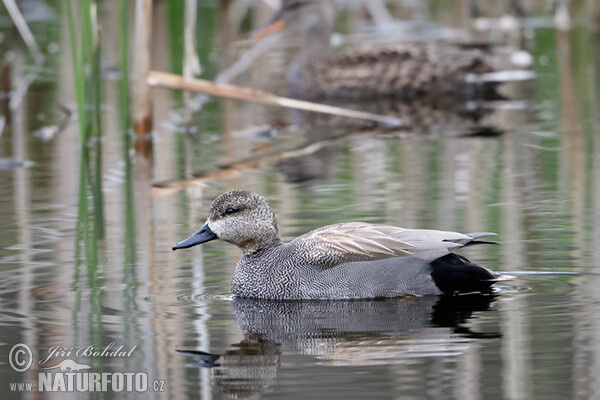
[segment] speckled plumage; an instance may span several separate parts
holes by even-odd
[[[485,268],[472,264],[464,258],[450,254],[455,250],[466,245],[477,243],[476,239],[493,234],[489,233],[462,234],[455,232],[401,228],[392,226],[353,222],[326,226],[307,233],[285,244],[279,238],[275,216],[266,199],[250,191],[230,191],[219,196],[211,205],[206,225],[196,234],[174,246],[173,249],[189,247],[216,238],[226,241],[239,247],[243,254],[235,269],[232,281],[232,293],[242,297],[277,299],[338,299],[392,297],[408,295],[436,295],[453,292],[458,288],[462,291],[488,289],[500,276]],[[196,236],[207,232],[214,236],[189,243]],[[434,281],[440,277],[446,281],[442,283]]]
[[[232,282],[232,292],[237,296],[256,298],[287,299],[343,299],[389,297],[398,297],[406,295],[438,295],[443,293],[435,284],[430,275],[430,264],[424,260],[414,257],[394,258],[372,261],[347,262],[332,268],[324,268],[315,262],[311,254],[299,251],[293,242],[265,250],[257,254],[243,255],[236,267]]]
[[[328,51],[312,52],[303,49],[300,54],[293,62],[288,75],[290,95],[294,97],[317,99],[348,100],[368,100],[382,97],[410,102],[414,101],[435,104],[440,103],[440,98],[469,99],[483,98],[489,93],[483,84],[467,83],[466,78],[469,74],[477,75],[494,71],[478,50],[465,50],[449,45],[416,42],[381,45],[363,45],[341,52]]]
[[[386,98],[405,101],[436,102],[439,97],[448,97],[464,100],[476,99],[493,92],[494,84],[486,85],[467,78],[494,71],[486,61],[482,52],[476,49],[468,49],[447,43],[411,42],[388,44],[373,44],[357,46],[341,51],[334,51],[330,46],[329,42],[335,20],[335,8],[331,0],[284,0],[281,9],[274,15],[272,22],[283,21],[285,26],[300,31],[303,39],[300,52],[288,70],[288,80],[291,96],[307,99],[355,100],[367,100],[377,98]]]

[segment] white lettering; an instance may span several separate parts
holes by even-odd
[[[39,373],[38,376],[38,389],[40,392],[45,391],[51,391],[52,389],[52,376],[55,374],[49,373]]]
[[[66,391],[66,387],[64,377],[65,376],[61,373],[56,373],[54,376],[54,381],[52,387],[52,391]]]
[[[48,361],[53,357],[70,357],[72,352],[73,348],[64,348],[60,346],[54,346],[48,349],[49,355],[45,358],[40,360],[38,364],[44,364]]]
[[[70,373],[65,373],[64,375],[66,378],[66,391],[72,392],[74,389],[74,384],[75,376],[80,374],[77,374],[72,372]]]
[[[89,391],[89,373],[78,373],[76,377],[76,391],[81,392],[85,392]]]
[[[112,382],[111,381],[111,373],[105,373],[102,373],[102,391],[105,392],[108,390],[108,383]]]
[[[124,377],[122,373],[113,373],[112,378],[112,390],[116,392],[122,392],[124,389]]]
[[[135,390],[139,392],[143,392],[147,391],[148,387],[147,375],[144,373],[136,373],[135,376]]]
[[[100,391],[101,387],[100,378],[100,374],[98,373],[90,373],[89,388],[90,391]]]
[[[16,383],[12,382],[10,384],[10,390],[14,392],[14,391],[23,392],[30,392],[35,390],[33,387],[33,382],[20,382]]]
[[[130,392],[134,391],[141,392],[146,392],[149,388],[148,378],[147,373],[143,372],[136,373],[132,372],[123,373],[119,372],[110,373],[108,372],[103,373],[71,372],[50,372],[44,373],[40,372],[38,375],[38,391],[43,392],[123,392],[123,391]],[[10,390],[17,391],[35,391],[35,388],[22,387],[21,383],[11,383]],[[156,386],[156,381],[154,381],[153,390]]]
[[[130,357],[133,352],[137,347],[137,345],[136,345],[127,353],[127,357]]]

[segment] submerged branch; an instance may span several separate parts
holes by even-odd
[[[168,195],[187,188],[192,187],[205,185],[205,180],[224,178],[228,178],[236,175],[245,170],[258,168],[263,162],[271,162],[277,159],[278,155],[268,154],[238,161],[225,165],[221,165],[219,170],[196,174],[192,177],[188,179],[178,180],[171,180],[154,183],[152,189],[152,196],[159,196]]]
[[[246,170],[258,168],[265,163],[269,163],[285,161],[292,158],[300,157],[312,154],[324,147],[332,145],[337,138],[332,138],[309,144],[299,149],[280,152],[271,152],[243,159],[229,163],[219,165],[217,170],[195,174],[190,178],[181,180],[177,179],[153,183],[153,196],[162,196],[171,194],[190,187],[205,186],[207,180],[229,178],[235,176]]]

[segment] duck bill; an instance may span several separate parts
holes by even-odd
[[[280,19],[276,19],[265,26],[255,31],[251,36],[252,39],[259,40],[264,38],[276,32],[283,30],[285,27],[284,21]]]
[[[209,228],[208,223],[207,223],[195,233],[191,236],[179,242],[172,246],[172,250],[183,249],[188,248],[217,239],[217,235]]]

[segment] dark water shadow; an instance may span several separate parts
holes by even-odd
[[[244,340],[231,345],[232,349],[222,354],[213,354],[201,351],[181,350],[176,351],[194,360],[187,367],[212,368],[212,384],[217,392],[238,397],[245,397],[264,392],[275,385],[283,354],[307,355],[314,358],[318,365],[352,366],[402,363],[409,359],[436,356],[457,356],[465,351],[470,340],[502,337],[499,332],[474,332],[466,325],[475,313],[488,311],[494,300],[494,295],[436,296],[360,301],[274,301],[243,299],[234,299],[232,304],[237,326],[244,334]]]
[[[395,134],[400,136],[439,137],[455,137],[468,136],[493,129],[501,132],[500,128],[493,125],[490,120],[499,105],[488,102],[466,102],[448,101],[428,103],[424,102],[406,102],[383,98],[360,102],[356,101],[352,102],[327,101],[326,104],[349,109],[363,111],[393,117],[402,121],[402,126],[390,126],[378,125],[373,122],[306,111],[294,110],[293,114],[294,122],[308,130],[322,128],[345,131],[352,130],[370,130],[383,135]]]
[[[360,136],[380,139],[417,138],[489,138],[494,139],[503,135],[506,131],[498,123],[496,112],[504,102],[472,102],[442,101],[435,103],[416,102],[410,103],[388,99],[377,99],[366,102],[342,102],[326,101],[328,105],[393,117],[403,121],[401,126],[387,126],[368,121],[294,109],[291,114],[294,125],[303,131],[304,143],[298,148],[281,154],[276,163],[277,170],[285,177],[286,181],[294,183],[312,183],[326,181],[333,175],[340,144],[344,139],[353,136]]]

